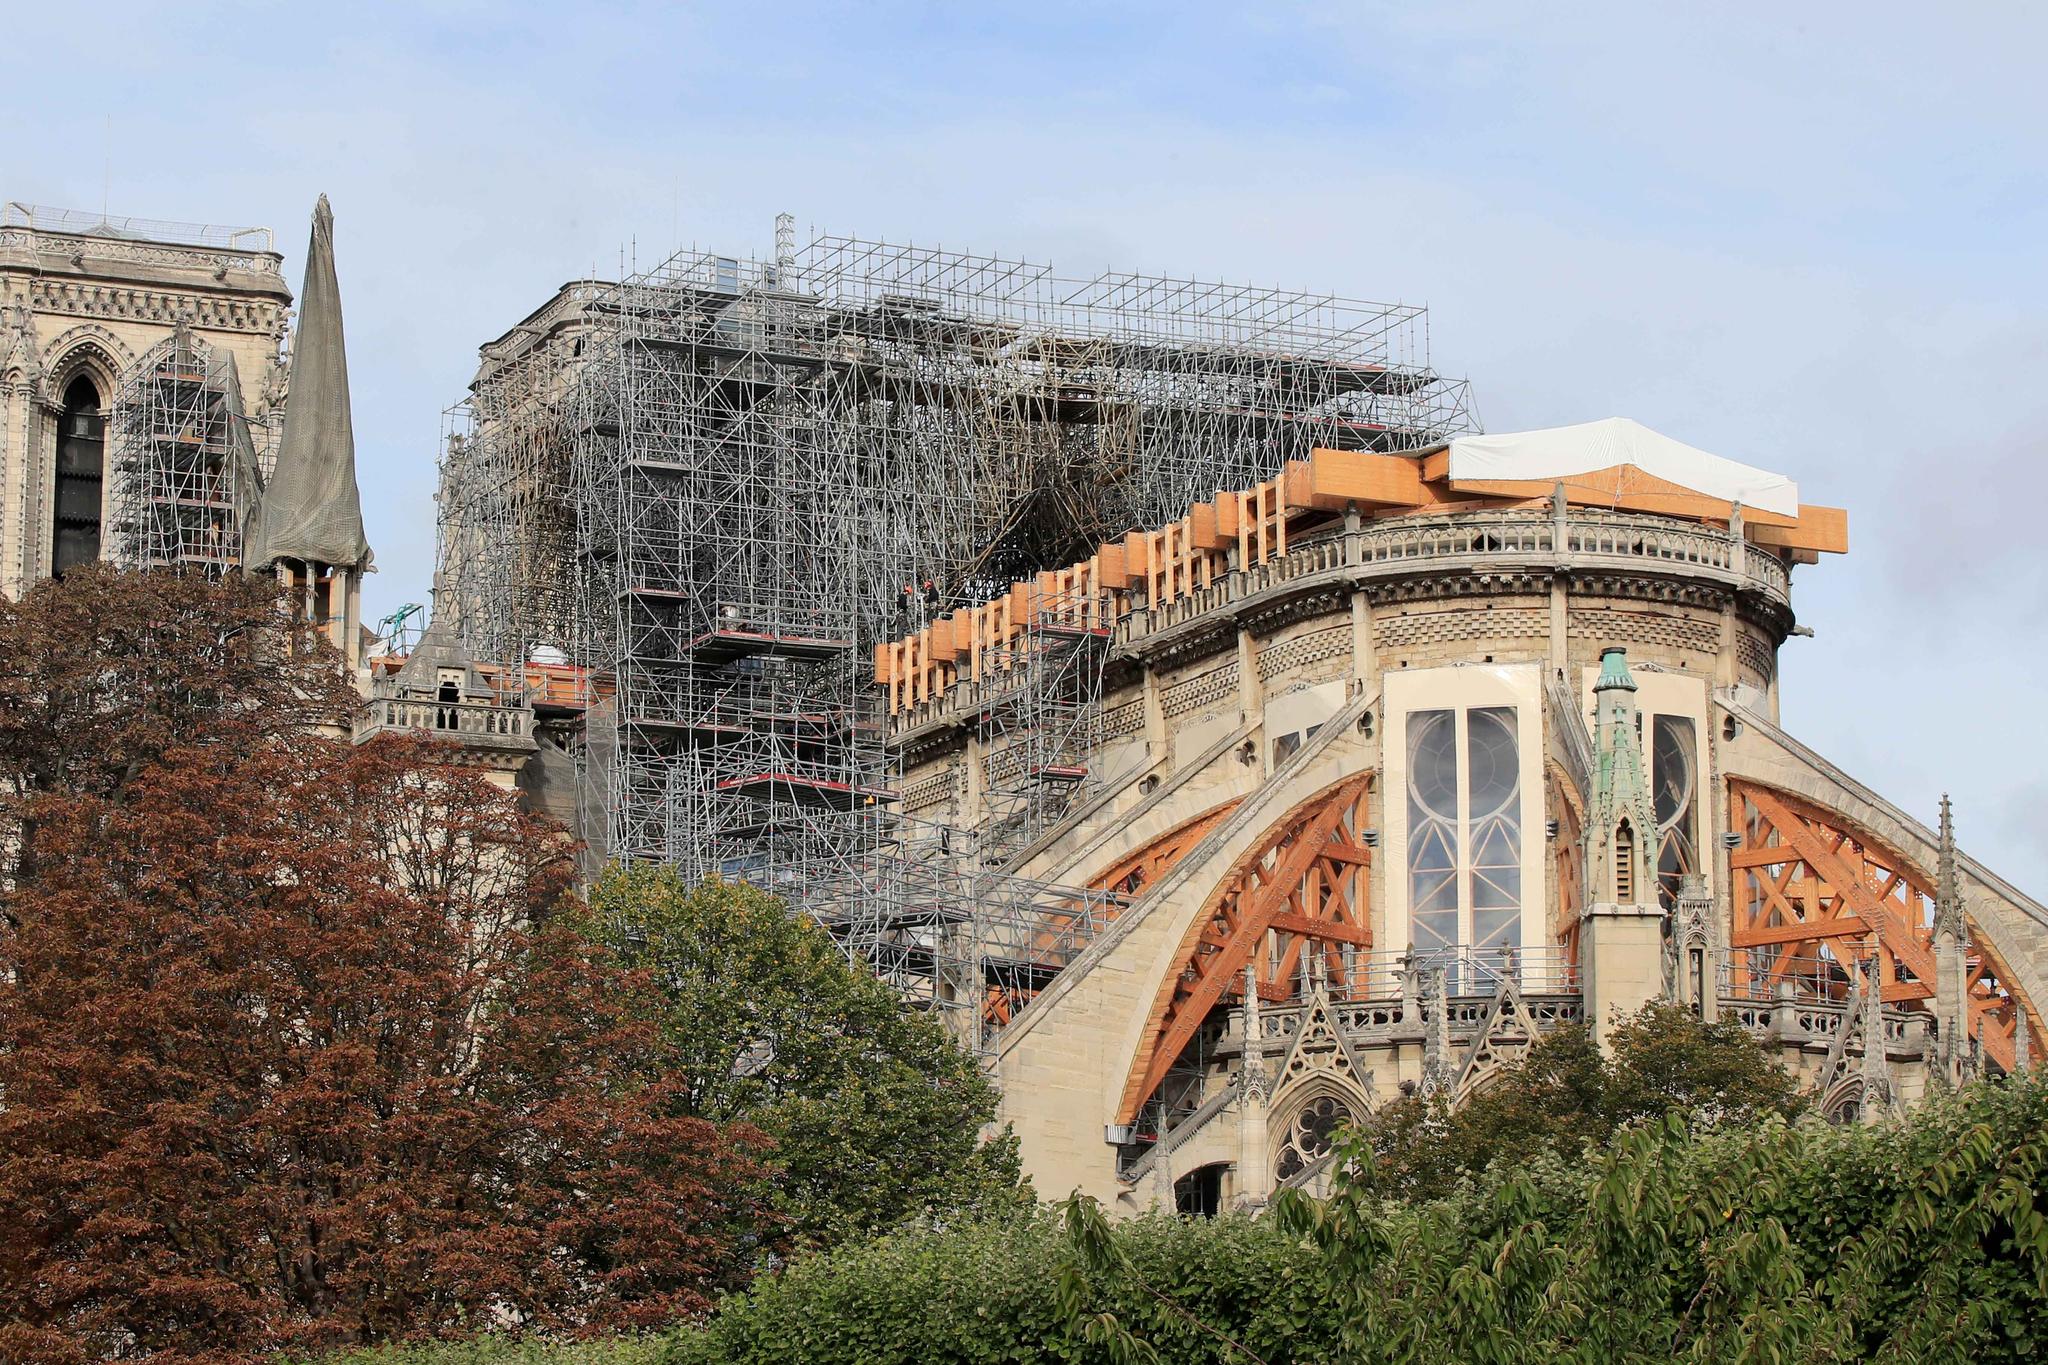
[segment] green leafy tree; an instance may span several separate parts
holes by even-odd
[[[814,1247],[829,1246],[922,1217],[961,1218],[1027,1202],[1013,1136],[1006,1130],[984,1141],[981,1132],[995,1117],[997,1094],[973,1058],[929,1015],[906,1011],[895,992],[846,957],[824,931],[773,896],[746,885],[714,881],[691,887],[671,868],[647,865],[609,871],[590,896],[592,927],[629,965],[649,971],[659,989],[660,1024],[679,1066],[687,1114],[717,1122],[748,1121],[772,1138],[776,1193],[801,1240]]]
[[[1680,1006],[1655,1001],[1615,1025],[1605,1055],[1583,1025],[1561,1029],[1536,1042],[1528,1054],[1455,1109],[1440,1099],[1407,1098],[1386,1106],[1373,1122],[1371,1144],[1378,1157],[1376,1173],[1388,1191],[1417,1197],[1443,1193],[1460,1177],[1476,1174],[1498,1160],[1517,1162],[1542,1151],[1574,1154],[1588,1145],[1600,1146],[1622,1125],[1676,1115],[1707,1123],[1755,1124],[1770,1116],[1797,1117],[1804,1105],[1795,1080],[1737,1023],[1703,1021]]]

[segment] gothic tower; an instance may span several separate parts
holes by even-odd
[[[1602,651],[1600,671],[1594,685],[1595,769],[1585,832],[1586,905],[1581,914],[1580,951],[1585,1013],[1597,1039],[1604,1041],[1615,1018],[1668,991],[1663,918],[1656,890],[1654,851],[1657,829],[1650,788],[1644,771],[1640,715],[1636,703],[1637,684],[1627,666],[1625,649],[1610,646]]]
[[[15,597],[36,580],[97,558],[133,563],[200,560],[217,570],[237,557],[232,468],[238,444],[268,458],[284,399],[283,345],[292,298],[268,229],[215,227],[128,219],[9,203],[0,207],[0,593]]]

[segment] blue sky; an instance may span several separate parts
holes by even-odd
[[[2048,563],[2040,547],[2048,464],[2048,127],[2048,10],[2015,4],[1143,5],[568,5],[508,4],[16,6],[0,119],[0,197],[163,218],[274,225],[296,284],[312,199],[333,197],[369,531],[379,554],[370,614],[424,595],[432,558],[434,459],[441,411],[461,398],[478,346],[569,279],[692,245],[765,253],[777,211],[824,229],[1050,260],[1071,274],[1109,265],[1429,304],[1436,364],[1472,378],[1485,425],[1498,431],[1626,414],[1695,445],[1799,477],[1806,500],[1850,507],[1853,553],[1799,572],[1794,596],[1817,637],[1784,648],[1786,725],[1877,789],[1925,815],[1952,789],[1964,844],[2036,895],[2048,894],[2048,747],[2041,739]]]

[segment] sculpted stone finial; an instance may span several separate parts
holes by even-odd
[[[1965,934],[1958,862],[1953,829],[1950,798],[1945,792],[1942,797],[1939,830],[1935,916],[1933,928],[1937,936],[1945,932],[1955,935],[1959,941]]]

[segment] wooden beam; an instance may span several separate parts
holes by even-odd
[[[1149,533],[1144,531],[1132,531],[1126,534],[1123,544],[1127,568],[1131,582],[1140,583],[1147,581],[1149,571],[1148,547],[1151,538]]]
[[[1738,948],[1777,945],[1835,938],[1866,938],[1870,933],[1869,925],[1853,915],[1842,915],[1834,918],[1814,921],[1801,921],[1779,925],[1735,930],[1731,933],[1730,946]]]
[[[1119,541],[1099,546],[1097,557],[1102,584],[1107,589],[1115,591],[1124,590],[1141,577],[1130,568],[1130,562],[1125,542]]]
[[[1339,920],[1324,920],[1296,914],[1284,914],[1274,916],[1268,927],[1273,930],[1301,935],[1321,940],[1370,948],[1373,944],[1373,938],[1369,929]]]
[[[1235,529],[1226,536],[1220,527],[1218,503],[1196,503],[1191,507],[1187,521],[1190,546],[1202,550],[1225,550],[1235,544]]]
[[[1426,489],[1421,462],[1406,457],[1318,448],[1312,451],[1308,464],[1308,505],[1324,510],[1341,511],[1352,502],[1364,508],[1424,506],[1436,502],[1437,496]]]
[[[1752,512],[1744,508],[1745,527],[1749,539],[1760,546],[1825,553],[1848,553],[1848,525],[1846,509],[1800,504],[1797,521],[1789,527],[1765,524],[1750,524]]]
[[[1228,548],[1234,544],[1242,526],[1243,504],[1243,493],[1235,491],[1218,492],[1216,501],[1217,515],[1217,528],[1219,535],[1226,538],[1226,544],[1222,548]]]
[[[962,609],[952,614],[941,623],[945,629],[936,637],[939,653],[956,659],[967,657],[972,651],[973,641],[972,618],[970,609]]]
[[[1284,462],[1279,482],[1280,510],[1283,519],[1288,511],[1317,508],[1312,491],[1312,462],[1307,460],[1289,460]]]

